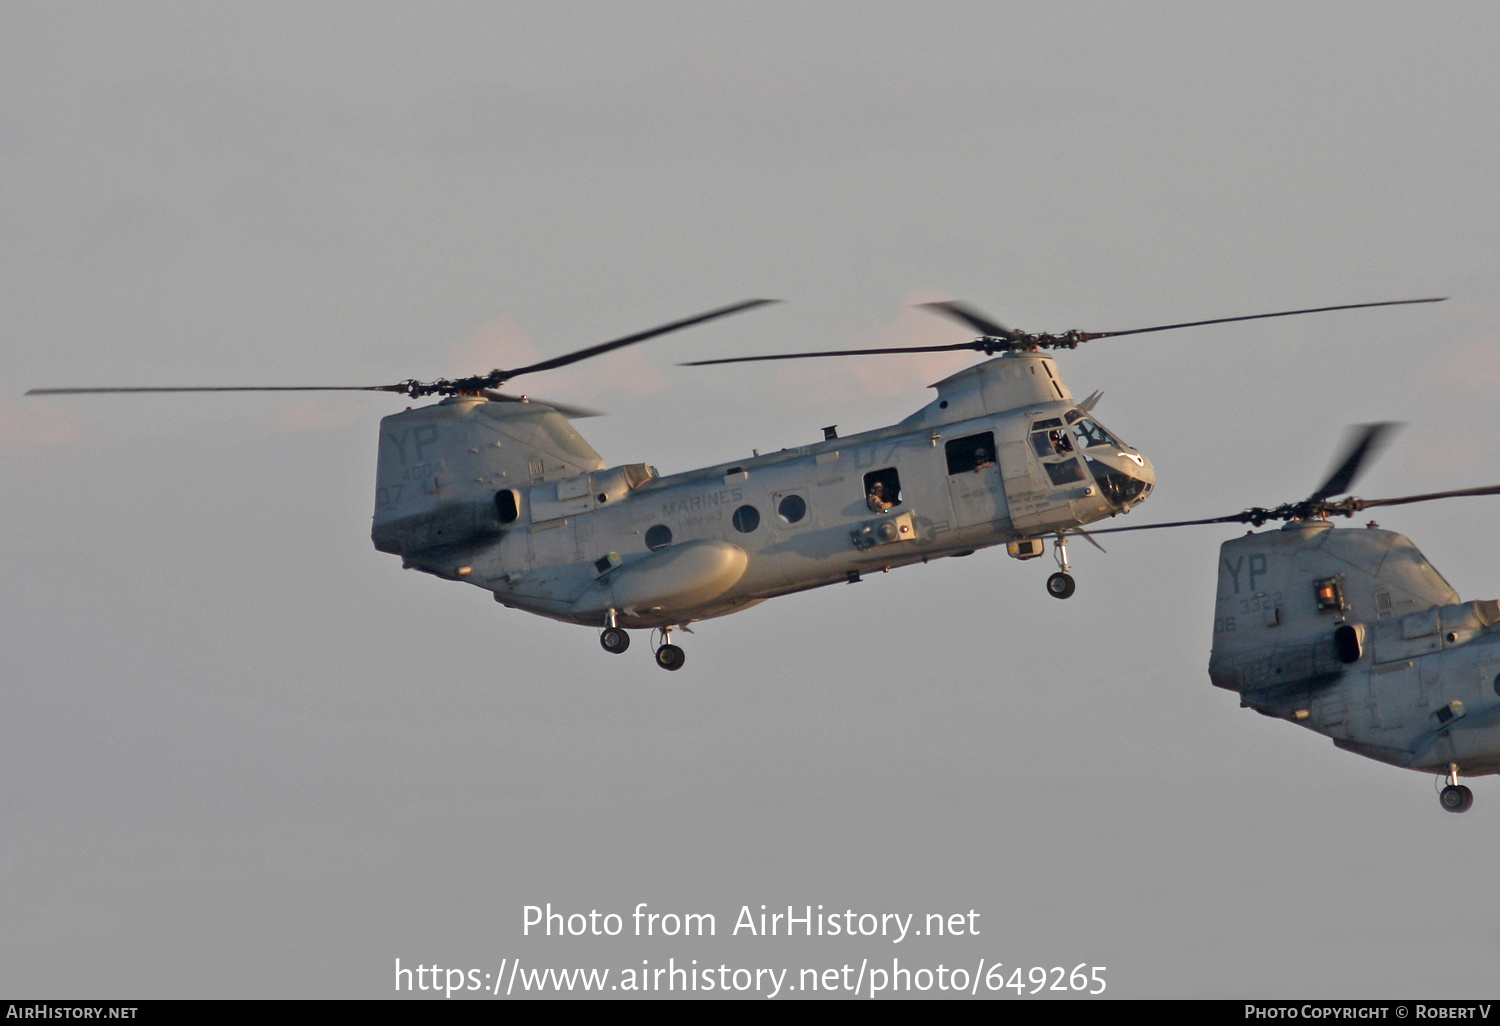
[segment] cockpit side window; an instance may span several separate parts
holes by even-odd
[[[1034,450],[1039,457],[1046,458],[1056,456],[1071,456],[1074,452],[1074,446],[1066,429],[1062,428],[1056,418],[1037,422],[1032,431],[1031,439]]]
[[[1076,459],[1067,459],[1069,460],[1053,463],[1047,463],[1043,465],[1049,476],[1054,486],[1058,486],[1084,480],[1084,473]]]
[[[981,433],[950,440],[945,443],[948,474],[953,475],[976,471],[996,465],[994,437],[992,432]]]
[[[1060,418],[1047,418],[1033,422],[1030,438],[1033,448],[1054,486],[1059,486],[1083,480],[1085,474],[1076,457],[1078,447]],[[1075,424],[1074,431],[1079,430]]]

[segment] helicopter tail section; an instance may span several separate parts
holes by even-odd
[[[1210,675],[1214,685],[1243,694],[1246,703],[1271,712],[1291,696],[1303,696],[1337,680],[1373,643],[1393,654],[1402,642],[1437,645],[1437,609],[1457,604],[1459,596],[1405,536],[1377,529],[1336,529],[1323,520],[1302,520],[1226,542],[1221,546]],[[1432,630],[1424,630],[1415,621],[1425,616],[1433,620]],[[1382,621],[1403,621],[1399,629]],[[1412,634],[1399,640],[1393,634]]]
[[[485,543],[495,538],[520,514],[514,489],[603,469],[605,462],[561,414],[544,404],[529,402],[492,402],[480,397],[456,396],[439,403],[382,418],[381,424],[372,540],[378,550],[408,557],[424,552]]]

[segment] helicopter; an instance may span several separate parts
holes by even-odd
[[[1097,333],[1036,334],[1013,331],[960,302],[923,304],[979,332],[974,340],[956,344],[783,354],[697,361],[692,365],[971,349],[989,358],[934,383],[937,397],[895,424],[842,438],[831,425],[819,442],[666,476],[645,462],[610,466],[569,422],[594,412],[497,390],[514,378],[556,368],[771,302],[756,298],[514,369],[469,377],[365,386],[33,388],[27,395],[225,391],[378,391],[439,400],[381,419],[371,540],[379,551],[399,556],[404,567],[487,590],[500,605],[597,629],[605,652],[625,653],[632,629],[651,629],[657,665],[675,672],[686,662],[672,631],[780,596],[1003,544],[1018,561],[1039,558],[1052,538],[1058,569],[1046,580],[1048,594],[1064,600],[1076,591],[1067,552],[1068,538],[1089,524],[1127,512],[1150,495],[1156,479],[1150,460],[1105,428],[1092,412],[1102,392],[1076,402],[1047,349],[1071,349],[1094,339],[1306,313],[1438,301],[1434,299],[1354,304]]]
[[[1103,529],[1103,533],[1239,522],[1256,527],[1282,520],[1281,528],[1251,532],[1221,544],[1209,675],[1213,685],[1239,694],[1241,706],[1328,736],[1338,748],[1395,766],[1439,774],[1439,800],[1445,811],[1463,813],[1473,805],[1473,793],[1459,777],[1500,773],[1500,600],[1464,601],[1408,538],[1371,522],[1364,528],[1334,528],[1329,517],[1350,517],[1365,509],[1461,497],[1500,494],[1500,485],[1380,499],[1341,498],[1396,425],[1378,422],[1358,429],[1329,477],[1305,500],[1204,519]]]

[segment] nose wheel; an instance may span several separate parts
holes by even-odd
[[[1046,585],[1048,594],[1059,599],[1066,599],[1072,596],[1076,589],[1076,582],[1069,574],[1062,572],[1053,573],[1047,580]]]
[[[1439,794],[1440,803],[1446,812],[1461,813],[1467,811],[1473,804],[1473,794],[1469,787],[1458,783],[1458,764],[1450,764],[1450,771],[1447,777],[1447,784],[1442,789]]]
[[[1076,583],[1069,573],[1070,567],[1067,555],[1067,544],[1066,535],[1060,532],[1055,539],[1054,552],[1059,571],[1049,576],[1046,583],[1047,593],[1056,599],[1067,599],[1075,593]]]
[[[601,631],[600,640],[601,647],[607,652],[614,654],[622,654],[629,648],[630,640],[628,633],[623,629],[616,627],[609,627]]]

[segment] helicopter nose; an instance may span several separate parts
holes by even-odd
[[[1154,486],[1156,480],[1153,465],[1142,453],[1128,454],[1133,455],[1139,462],[1139,466],[1131,475],[1144,484],[1145,488],[1142,494],[1143,499]]]
[[[1143,455],[1135,451],[1123,449],[1108,453],[1089,454],[1086,460],[1103,496],[1123,511],[1137,505],[1148,497],[1155,484],[1154,466]]]

